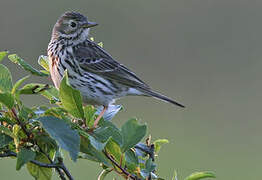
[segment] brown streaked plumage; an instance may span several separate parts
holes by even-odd
[[[95,122],[94,126],[97,126],[98,121],[103,115],[108,105],[114,102],[114,100],[128,95],[151,96],[165,101],[181,107],[185,107],[183,105],[163,95],[154,91],[144,82],[122,64],[118,63],[113,57],[102,48],[92,41],[88,40],[88,36],[90,28],[98,24],[91,22],[82,14],[75,12],[65,12],[58,20],[54,26],[51,40],[48,47],[49,65],[52,80],[58,89],[65,70],[68,70],[69,81],[71,86],[77,89],[81,92],[85,103],[96,105],[103,105],[104,109]]]

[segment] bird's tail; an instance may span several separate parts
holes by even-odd
[[[145,95],[154,97],[158,99],[163,100],[163,101],[168,102],[172,104],[176,105],[180,107],[185,108],[185,106],[165,96],[159,93],[155,92],[151,90],[143,90],[143,93],[145,93]]]

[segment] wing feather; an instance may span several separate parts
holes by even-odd
[[[76,59],[79,63],[81,68],[87,71],[98,75],[103,77],[103,78],[112,80],[120,84],[135,88],[147,89],[150,90],[149,86],[140,79],[131,71],[124,66],[113,59],[110,54],[109,54],[102,48],[93,42],[89,41],[87,41],[81,45],[78,45],[75,49],[74,47],[74,52]]]

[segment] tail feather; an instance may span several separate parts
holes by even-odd
[[[145,95],[148,95],[164,101],[167,102],[171,103],[172,104],[176,105],[180,107],[185,108],[185,106],[180,103],[177,102],[159,93],[149,90],[144,90],[143,93],[144,91]]]

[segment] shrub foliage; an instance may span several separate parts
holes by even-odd
[[[0,157],[16,157],[16,170],[20,170],[24,166],[35,179],[40,180],[50,180],[56,171],[61,179],[74,179],[65,165],[64,162],[63,150],[67,151],[74,162],[78,159],[84,159],[97,162],[101,167],[101,172],[97,180],[103,180],[110,172],[115,172],[126,179],[138,180],[161,179],[157,173],[155,158],[163,144],[168,143],[167,139],[159,139],[152,142],[149,136],[144,143],[142,140],[146,136],[147,127],[145,124],[141,124],[135,119],[131,119],[125,122],[123,126],[119,128],[110,120],[121,110],[121,105],[112,105],[101,120],[99,124],[99,128],[94,129],[92,126],[101,109],[88,105],[83,105],[81,95],[79,91],[74,89],[68,84],[67,72],[62,80],[59,91],[51,85],[36,83],[26,83],[30,75],[40,76],[44,78],[49,77],[48,62],[46,56],[40,56],[38,61],[44,70],[39,70],[33,67],[24,60],[15,54],[8,55],[7,51],[0,52],[0,62],[6,57],[14,63],[20,66],[31,74],[13,83],[11,74],[8,68],[0,63]],[[39,102],[32,107],[27,107],[20,98],[22,95],[39,95],[48,99],[51,105],[44,105]],[[208,177],[214,177],[214,174],[210,172],[198,172],[190,175],[184,180],[195,180]],[[172,179],[178,180],[176,173]]]

